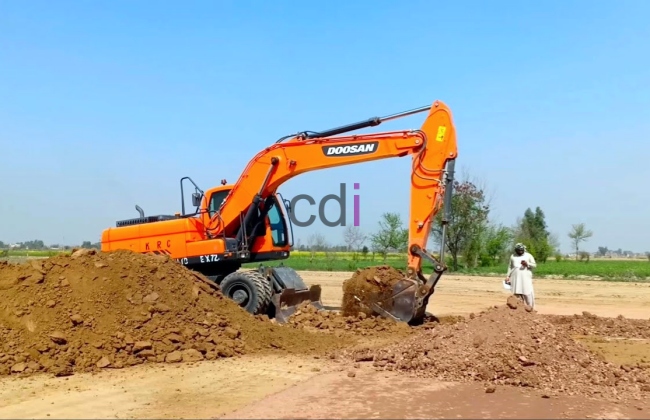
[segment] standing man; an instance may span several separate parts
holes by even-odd
[[[512,293],[530,307],[534,309],[535,305],[532,269],[536,268],[536,263],[534,257],[526,251],[526,247],[521,243],[516,243],[514,253],[510,256],[509,269],[506,279],[506,283],[510,285]]]

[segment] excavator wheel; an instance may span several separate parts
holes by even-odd
[[[262,314],[266,313],[272,297],[272,289],[269,280],[257,270],[240,270],[232,273],[224,277],[219,286],[223,294],[237,303],[248,312],[254,315]]]

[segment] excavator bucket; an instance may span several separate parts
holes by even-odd
[[[321,300],[321,287],[317,285],[312,286],[308,288],[303,280],[295,270],[289,267],[280,266],[282,267],[268,267],[265,274],[270,277],[275,290],[281,289],[280,293],[275,293],[271,299],[275,309],[275,319],[280,323],[286,323],[288,319],[296,310],[299,305],[306,301],[319,310],[324,310]]]
[[[420,313],[424,314],[424,308],[420,308],[417,299],[417,293],[421,285],[418,281],[405,278],[397,282],[393,287],[392,294],[388,297],[378,297],[366,299],[365,303],[355,296],[357,301],[377,314],[386,318],[407,323],[420,319]]]

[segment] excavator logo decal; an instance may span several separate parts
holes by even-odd
[[[158,250],[162,250],[162,245],[163,247],[162,241],[157,241],[156,244],[156,246]],[[145,244],[145,250],[147,251],[151,251],[150,244],[151,243],[147,242]],[[165,244],[167,249],[171,247],[171,240],[167,240]]]
[[[444,140],[444,136],[446,131],[446,127],[444,126],[439,126],[438,129],[436,139],[436,141],[441,142]]]
[[[376,152],[378,144],[378,140],[373,142],[370,142],[358,144],[352,144],[332,146],[322,146],[323,152],[326,156],[350,156],[357,155],[370,154]]]

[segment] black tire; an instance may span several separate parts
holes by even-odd
[[[254,315],[265,314],[271,302],[272,292],[270,281],[263,275],[256,270],[242,270],[230,274],[224,277],[220,284],[220,288],[223,294],[237,303],[248,312]]]

